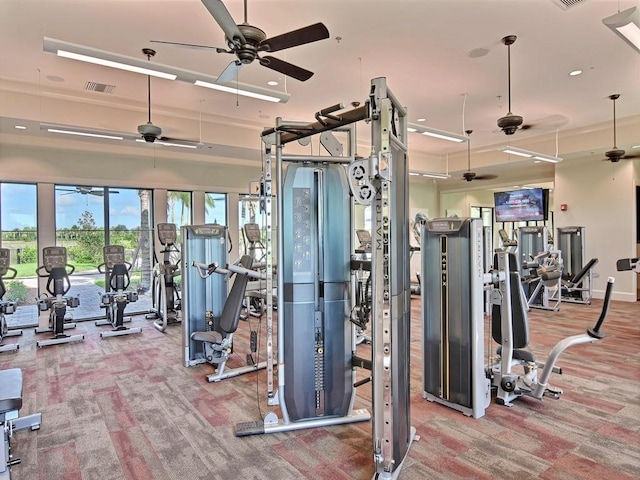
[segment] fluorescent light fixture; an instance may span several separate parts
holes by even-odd
[[[20,130],[26,130],[27,128],[26,126],[20,125],[15,125],[14,128]]]
[[[451,175],[443,173],[433,172],[414,171],[410,171],[409,174],[411,176],[420,176],[429,178],[440,179],[446,179],[451,177]]]
[[[61,57],[128,71],[141,74],[154,76],[171,80],[175,80],[178,76],[173,72],[171,72],[171,67],[162,68],[164,66],[157,64],[151,64],[146,60],[133,58],[66,42],[44,37],[43,42],[43,51],[53,53]]]
[[[469,137],[462,135],[433,128],[415,124],[408,124],[407,128],[407,132],[418,133],[436,138],[455,142],[459,143],[466,142]]]
[[[638,145],[633,145],[631,148],[633,149],[640,148],[640,144]]]
[[[197,80],[193,83],[197,86],[213,89],[229,93],[241,95],[262,100],[273,102],[275,103],[280,102],[280,99],[276,97],[255,92],[251,91],[244,90],[239,88],[231,87],[219,84],[200,80]]]
[[[53,128],[47,128],[47,131],[53,133],[66,134],[70,135],[83,136],[89,137],[110,139],[119,140],[123,140],[122,136],[109,135],[105,134],[92,133],[79,131],[65,130]]]
[[[43,41],[43,51],[82,61],[125,70],[146,75],[150,75],[168,79],[181,81],[218,90],[226,93],[237,94],[272,102],[286,103],[290,97],[288,93],[236,82],[225,85],[217,84],[217,77],[161,64],[149,62],[145,59],[131,57],[45,37]]]
[[[57,55],[61,57],[85,62],[128,71],[136,73],[158,77],[170,80],[176,80],[177,75],[163,72],[147,68],[143,68],[132,65],[129,65],[104,59],[80,54],[63,50],[57,50]]]
[[[522,157],[534,159],[552,163],[557,163],[563,160],[562,158],[554,156],[548,155],[526,150],[511,146],[501,148],[498,150],[511,155],[523,156]]]
[[[196,149],[197,147],[196,145],[182,144],[161,141],[151,142],[147,142],[143,139],[136,139],[136,142],[147,143],[155,145],[159,145],[173,147],[180,147],[185,148]]]
[[[639,53],[640,53],[640,14],[637,7],[634,6],[628,9],[603,19],[602,22],[622,39]]]
[[[583,71],[578,69],[578,70],[571,71],[569,74],[571,76],[575,76],[579,75],[583,73]]]

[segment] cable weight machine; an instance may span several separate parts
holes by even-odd
[[[360,421],[372,419],[373,453],[376,479],[396,479],[416,431],[409,423],[409,346],[410,296],[408,210],[408,165],[406,139],[406,111],[387,87],[385,78],[372,79],[370,95],[366,104],[344,112],[339,104],[316,113],[316,122],[308,124],[277,122],[275,127],[264,131],[265,155],[264,186],[266,214],[266,270],[272,272],[274,259],[271,215],[275,175],[278,261],[277,280],[277,353],[273,341],[273,282],[269,274],[266,280],[267,364],[268,405],[280,407],[281,419],[272,411],[262,420],[237,424],[236,436],[279,432]],[[355,367],[361,364],[355,354],[355,328],[350,319],[352,302],[349,286],[352,240],[350,195],[358,202],[372,206],[372,358],[369,362],[372,370],[373,412],[355,409]],[[371,156],[359,159],[355,158],[355,135],[349,134],[350,150],[346,155],[333,133],[359,121],[368,121],[372,128]],[[283,155],[285,144],[316,135],[331,156]],[[278,385],[274,381],[274,369],[277,364]]]

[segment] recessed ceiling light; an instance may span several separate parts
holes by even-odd
[[[570,76],[576,76],[581,74],[584,72],[581,70],[574,70],[569,73]]]
[[[19,130],[26,130],[27,127],[22,125],[16,125],[13,127]]]
[[[425,122],[426,120],[426,118],[418,118],[417,121],[420,122]]]
[[[534,164],[538,164],[541,163],[541,160],[536,160],[535,159]]]
[[[271,86],[277,86],[278,84],[278,82],[273,80],[269,81],[266,83]]]

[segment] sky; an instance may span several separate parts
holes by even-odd
[[[17,228],[36,227],[36,185],[24,184],[1,183],[0,188],[0,218],[2,230],[7,231]],[[60,229],[69,228],[78,222],[83,212],[88,211],[92,213],[97,228],[104,228],[104,197],[90,194],[80,193],[75,186],[56,185],[55,207],[56,213],[56,228]],[[111,190],[109,197],[109,218],[110,226],[123,225],[130,229],[138,228],[140,224],[140,201],[137,189],[116,188]],[[215,207],[207,213],[207,221],[217,220],[223,224],[226,220],[226,203],[220,200],[222,194],[214,194]],[[174,217],[179,223],[180,213],[179,203],[175,203],[177,211]],[[93,187],[97,190],[102,187]]]

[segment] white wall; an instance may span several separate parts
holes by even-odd
[[[409,216],[412,223],[418,213],[426,214],[429,219],[438,217],[439,208],[439,199],[436,182],[422,180],[412,181],[410,176],[409,195],[409,207],[410,209]],[[421,270],[421,257],[420,252],[415,252],[412,257],[410,267],[412,281],[417,281],[417,275]],[[415,246],[419,246],[418,241],[414,238],[413,230],[409,234],[410,244]]]
[[[592,157],[563,162],[556,165],[554,200],[556,205],[567,204],[567,211],[563,212],[558,208],[555,213],[555,226],[585,226],[585,259],[596,257],[600,260],[593,270],[600,275],[594,281],[594,296],[602,298],[608,276],[614,276],[616,280],[613,299],[629,301],[636,301],[636,276],[630,272],[616,272],[616,262],[619,258],[636,256],[635,188],[638,177],[637,161],[623,161],[616,163],[604,162]]]

